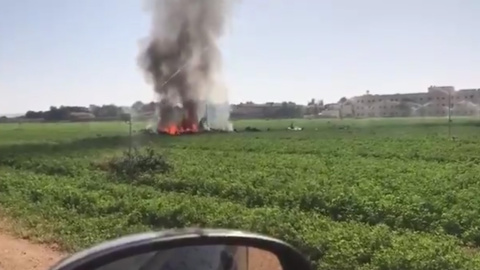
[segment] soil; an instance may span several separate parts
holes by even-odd
[[[0,226],[0,270],[30,270],[34,269],[43,270],[47,270],[66,255],[48,246],[36,244],[24,239],[20,239],[7,231]]]

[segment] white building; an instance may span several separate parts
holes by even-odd
[[[427,92],[383,95],[373,95],[369,93],[361,96],[352,97],[338,109],[343,117],[355,117],[359,118],[368,117],[397,117],[420,116],[444,116],[448,115],[448,109],[450,106],[452,115],[463,116],[472,116],[480,114],[480,89],[466,89],[455,91],[454,86],[430,86]]]

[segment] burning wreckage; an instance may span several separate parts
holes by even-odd
[[[201,132],[224,132],[233,131],[232,127],[222,128],[217,129],[210,127],[207,116],[208,116],[208,109],[206,115],[198,119],[197,106],[193,103],[187,103],[186,106],[182,104],[178,104],[174,106],[163,104],[159,105],[159,118],[156,132],[159,134],[174,135],[193,134]]]
[[[160,134],[176,135],[197,133],[201,130],[199,121],[197,117],[196,106],[194,106],[194,103],[180,104],[174,106],[168,105],[164,103],[160,103],[159,114],[159,119],[157,128],[157,132]]]
[[[206,1],[180,0],[173,1],[165,0],[149,0],[148,10],[152,15],[152,28],[145,47],[141,52],[139,58],[139,65],[152,85],[159,102],[157,110],[158,122],[157,129],[158,133],[173,135],[195,133],[211,129],[227,131],[233,130],[229,121],[230,109],[215,109],[214,118],[210,116],[205,104],[228,104],[227,89],[222,80],[221,55],[218,44],[220,38],[223,34],[225,25],[233,0],[210,0]]]
[[[158,123],[156,128],[158,133],[174,135],[197,133],[203,131],[234,131],[229,120],[230,112],[227,89],[223,81],[221,60],[221,53],[218,43],[223,34],[231,9],[237,0],[209,0],[205,1],[193,0],[148,0],[147,10],[152,16],[151,32],[139,56],[139,65],[152,85],[159,102],[157,110]]]

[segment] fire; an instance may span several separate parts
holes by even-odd
[[[168,104],[169,103],[165,104],[161,107],[160,116],[166,116],[163,120],[161,119],[158,124],[158,132],[167,134],[172,135],[178,135],[188,133],[197,133],[199,130],[199,123],[197,113],[197,104],[191,101],[183,102],[182,107],[173,107]]]
[[[171,135],[189,134],[198,132],[198,124],[194,121],[189,120],[188,118],[184,118],[180,123],[172,123],[163,128],[159,127],[158,129],[160,133],[165,133]]]

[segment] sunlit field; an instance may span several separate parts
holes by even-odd
[[[0,208],[3,214],[17,221],[26,234],[38,240],[57,243],[66,250],[77,250],[101,241],[129,233],[156,229],[191,226],[236,228],[263,233],[288,241],[306,254],[318,269],[419,269],[480,269],[480,256],[477,251],[480,244],[480,119],[454,118],[449,128],[446,118],[413,118],[409,119],[279,120],[260,120],[238,121],[234,123],[237,133],[206,133],[173,137],[142,133],[145,123],[133,123],[133,137],[129,138],[129,125],[123,122],[24,124],[0,124]],[[305,129],[301,131],[286,130],[292,123]],[[259,132],[246,132],[247,127],[259,128]]]

